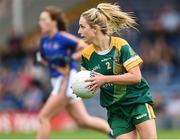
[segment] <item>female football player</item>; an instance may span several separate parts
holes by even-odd
[[[80,27],[78,32],[81,36],[87,42],[92,44],[83,50],[82,55],[82,67],[86,69],[95,71],[96,76],[86,81],[91,82],[88,86],[90,91],[100,87],[101,90],[100,95],[100,101],[101,105],[107,109],[108,113],[108,122],[113,132],[113,135],[118,139],[135,139],[137,136],[137,131],[141,139],[156,139],[156,132],[155,117],[154,112],[152,107],[153,103],[151,95],[148,84],[141,74],[140,67],[143,61],[134,51],[130,46],[127,41],[119,37],[112,36],[113,33],[119,33],[123,29],[131,27],[135,28],[136,23],[134,18],[120,9],[118,5],[107,3],[98,4],[97,8],[92,8],[82,13],[80,17],[79,25]]]

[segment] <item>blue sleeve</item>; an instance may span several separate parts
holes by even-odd
[[[73,40],[63,36],[63,40],[64,46],[65,46],[73,52],[77,51],[76,50],[76,48],[78,44],[77,42]]]

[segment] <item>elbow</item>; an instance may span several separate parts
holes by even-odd
[[[128,71],[131,75],[131,80],[133,84],[137,84],[141,82],[141,78],[142,78],[141,72],[138,66],[136,67],[135,67],[131,69]]]

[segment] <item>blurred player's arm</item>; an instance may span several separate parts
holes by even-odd
[[[36,62],[37,62],[43,65],[44,66],[49,66],[55,69],[59,72],[65,76],[67,76],[69,72],[69,66],[68,65],[63,67],[60,67],[56,65],[48,63],[49,62],[44,59],[42,58],[44,57],[42,57],[40,52],[37,52],[36,55]]]
[[[76,51],[72,56],[73,60],[78,60],[76,61],[81,60],[82,54],[82,50],[86,47],[88,46],[83,40],[69,33],[62,31],[61,34],[68,38],[72,39],[72,40],[77,42],[78,44],[76,50]]]
[[[48,62],[44,59],[42,57],[40,52],[37,52],[36,55],[36,62],[38,62],[38,63],[43,65],[46,66],[48,65]]]

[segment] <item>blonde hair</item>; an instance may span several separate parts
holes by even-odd
[[[105,34],[109,34],[118,33],[123,29],[130,28],[135,28],[136,30],[136,27],[135,27],[137,24],[134,17],[127,13],[122,11],[118,5],[109,3],[101,3],[97,5],[97,8],[92,8],[84,12],[81,16],[83,16],[86,20],[88,24],[92,27],[94,27],[94,25],[98,25],[99,26],[101,31]]]

